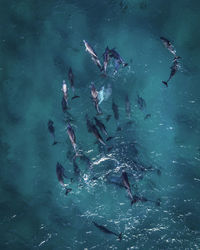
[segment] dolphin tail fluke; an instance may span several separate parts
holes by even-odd
[[[103,77],[107,77],[107,76],[106,72],[104,72],[100,75]]]
[[[138,200],[137,199],[133,197],[131,201],[131,206],[137,202]]]
[[[77,157],[82,157],[83,155],[79,152],[76,151],[74,156],[73,159],[74,160],[76,160]]]
[[[104,71],[104,67],[103,65],[100,69],[101,72]]]
[[[71,98],[72,100],[78,98],[79,98],[81,97],[76,95]]]
[[[168,88],[168,83],[166,81],[162,81],[163,85],[164,83]]]
[[[93,224],[97,227],[98,227],[98,224],[94,221],[92,221]]]
[[[113,148],[113,146],[109,147],[107,149],[108,154]]]
[[[155,202],[156,205],[159,206],[160,206],[161,200],[158,198]]]
[[[121,242],[122,238],[122,234],[121,232],[118,236],[118,237]]]
[[[115,137],[110,136],[105,140],[108,141],[114,138]]]
[[[173,60],[174,61],[182,58],[180,56],[176,56],[176,54]]]
[[[156,169],[156,172],[159,177],[162,173],[160,169]]]

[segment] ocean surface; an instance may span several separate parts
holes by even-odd
[[[76,250],[87,249],[200,249],[200,81],[200,14],[200,2],[196,0],[100,0],[50,0],[46,1],[30,0],[1,0],[0,15],[0,173],[0,250],[46,249],[55,250],[72,249]],[[102,64],[106,46],[117,51],[128,65],[124,68],[121,64],[115,73],[115,60],[110,58],[106,77],[92,60],[84,45],[83,40],[87,41],[97,54]],[[161,82],[169,77],[174,56],[163,44],[159,37],[164,37],[171,41],[181,59],[179,69],[166,86]],[[104,124],[111,140],[106,141],[106,136],[98,129],[106,145],[99,143],[94,135],[87,127],[86,114],[93,124],[95,115]],[[97,116],[94,104],[91,98],[90,88],[92,81],[99,92],[103,87],[109,93],[99,106],[104,114]],[[67,133],[67,121],[71,124],[76,136],[76,141],[80,156],[74,158],[74,151]],[[131,205],[130,195],[125,187],[121,177],[123,172],[127,173],[132,195],[146,198]],[[67,84],[69,93],[68,110],[64,113],[61,105],[63,94],[61,90],[63,79]],[[65,168],[65,187],[59,183],[56,173],[57,161]],[[68,71],[71,66],[74,76],[75,94],[81,97],[71,100],[73,93],[68,77]],[[54,121],[56,145],[52,145],[54,139],[48,129],[48,120]],[[105,233],[95,226],[94,222],[105,227],[117,235]],[[119,119],[115,119],[112,108],[113,101],[118,107]],[[126,111],[127,95],[131,106],[130,115]],[[73,189],[65,196],[65,188]],[[122,232],[122,240],[116,237]]]

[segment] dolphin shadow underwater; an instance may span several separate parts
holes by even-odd
[[[122,233],[118,234],[108,229],[104,226],[100,225],[93,221],[93,224],[99,229],[103,232],[107,234],[112,234],[118,237],[118,238],[121,242],[122,237]]]

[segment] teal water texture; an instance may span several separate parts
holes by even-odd
[[[101,0],[62,0],[50,1],[0,0],[0,100],[1,106],[0,135],[0,249],[155,249],[200,249],[200,139],[200,107],[199,67],[200,49],[199,16],[200,2],[193,0],[153,0]],[[104,115],[97,117],[105,123],[109,136],[114,136],[105,147],[99,145],[93,135],[87,131],[85,115],[89,115],[90,119],[97,114],[90,97],[90,85],[93,80],[98,91],[102,86],[112,86],[112,95],[100,104]],[[107,45],[117,50],[128,64],[125,68],[120,67],[118,73],[114,75],[113,60],[108,64],[108,77],[102,77],[100,72],[84,48],[83,39],[87,40],[94,48],[102,62],[102,55]],[[160,199],[161,203],[157,206],[151,202],[138,202],[132,206],[125,188],[109,183],[108,174],[120,176],[123,169],[127,172],[133,193],[144,196],[152,200]],[[76,93],[81,97],[69,102],[70,109],[68,115],[62,112],[61,103],[62,94],[61,90],[63,78],[68,82],[70,99],[73,94],[67,78],[67,73],[70,65],[74,71]],[[73,168],[73,150],[66,132],[66,119],[69,115],[76,134],[78,147],[90,160],[90,164],[77,158],[80,174],[76,175]],[[171,81],[168,88],[161,83],[168,78],[173,57],[160,41],[159,36],[163,36],[172,41],[181,58],[181,68]],[[56,178],[56,162],[61,162],[66,171],[67,178],[65,182],[72,190],[66,197],[64,189]],[[48,119],[54,120],[56,138],[60,143],[52,147],[52,138],[47,128]],[[93,221],[106,227],[116,233],[122,232],[122,241],[113,235],[106,234],[94,226]],[[112,99],[119,106],[119,125],[122,131],[116,131],[117,125],[112,110]],[[125,109],[125,98],[127,93],[131,104],[131,117],[127,117]],[[147,106],[141,111],[137,102],[137,95],[142,96]],[[113,116],[107,123],[105,118],[110,114]],[[144,121],[145,114],[152,115]],[[114,146],[109,152],[105,149]]]

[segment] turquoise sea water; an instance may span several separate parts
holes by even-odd
[[[0,249],[165,249],[200,249],[200,197],[199,193],[200,185],[200,108],[199,65],[200,49],[199,44],[200,2],[193,0],[153,0],[104,0],[100,1],[92,0],[23,1],[1,0],[0,15],[0,99],[1,106],[0,135],[0,236]],[[100,105],[104,115],[98,117],[106,126],[109,135],[114,137],[106,147],[100,146],[93,135],[87,131],[85,115],[88,114],[91,120],[96,113],[90,97],[90,85],[93,81],[97,89],[112,85],[112,95]],[[102,62],[102,55],[107,45],[111,48],[115,48],[129,65],[124,68],[120,67],[119,72],[113,76],[114,66],[113,60],[109,63],[108,76],[104,78],[84,48],[83,39],[87,40],[95,50]],[[127,172],[133,194],[141,195],[152,200],[161,199],[160,207],[151,202],[137,203],[132,206],[125,188],[113,184],[108,181],[107,174],[119,177],[123,169]],[[70,65],[74,71],[76,93],[81,97],[69,102],[69,115],[63,114],[61,106],[62,93],[61,89],[63,78],[68,82],[70,99],[73,95],[67,76]],[[90,164],[77,158],[77,163],[81,171],[78,176],[74,172],[72,159],[74,154],[66,130],[66,121],[69,117],[76,134],[78,147],[90,160]],[[181,58],[181,70],[172,78],[168,88],[161,83],[168,78],[173,57],[160,41],[159,36],[167,37],[173,44]],[[66,171],[67,178],[65,182],[72,190],[66,197],[64,188],[59,184],[56,174],[56,162],[61,162]],[[52,147],[52,138],[47,128],[48,119],[54,120],[56,138],[60,143]],[[122,232],[122,241],[118,240],[116,236],[104,233],[94,226],[93,221],[117,233]],[[116,131],[117,126],[112,109],[112,99],[119,106],[119,125],[122,131]],[[125,98],[127,93],[131,104],[131,118],[127,117],[125,109]],[[147,102],[144,110],[140,110],[137,101],[138,94]],[[111,119],[106,123],[106,116],[112,114]],[[150,118],[144,120],[145,114],[151,114]],[[109,153],[106,148],[113,146]]]

